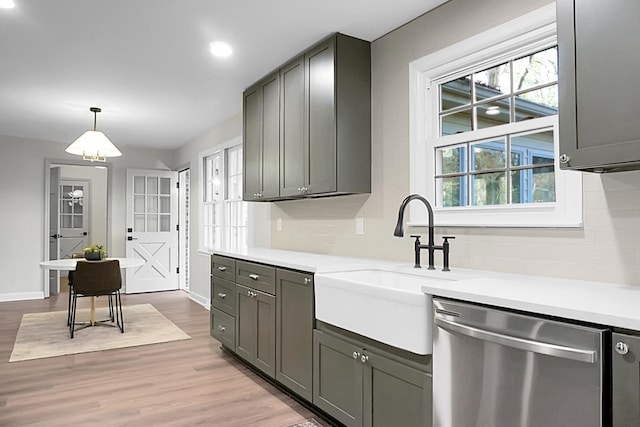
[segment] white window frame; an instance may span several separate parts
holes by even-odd
[[[201,186],[200,213],[199,242],[199,252],[206,254],[210,254],[217,250],[239,252],[246,251],[249,238],[247,229],[249,221],[248,214],[244,225],[230,224],[226,224],[226,218],[231,210],[229,205],[237,203],[247,204],[241,199],[229,199],[227,193],[227,150],[236,148],[242,145],[242,139],[238,137],[212,148],[199,153],[198,155],[199,163],[199,182]],[[211,201],[206,201],[206,193],[205,158],[219,154],[222,156],[221,166],[222,188],[222,196],[219,200]],[[214,206],[214,210],[217,203],[221,205],[222,218],[220,239],[211,246],[205,245],[205,237],[206,227],[205,223],[207,206]],[[240,247],[234,242],[229,241],[228,232],[230,228],[236,229],[244,226],[246,238],[244,244]],[[248,207],[244,206],[243,210],[248,213]]]
[[[410,63],[410,192],[424,195],[429,200],[435,202],[435,142],[438,138],[438,95],[433,83],[448,76],[462,73],[502,57],[515,57],[520,53],[527,54],[534,49],[540,50],[557,44],[556,30],[555,3],[546,6],[499,26]],[[539,129],[553,127],[554,132],[556,203],[450,207],[442,208],[434,205],[434,222],[439,226],[524,227],[582,227],[582,176],[580,172],[560,170],[558,156],[558,116],[554,115],[535,119]],[[494,128],[487,128],[474,131],[474,138],[479,140],[509,133],[517,133],[530,125],[517,122]],[[423,206],[412,204],[410,226],[424,226],[428,224],[428,216]],[[447,136],[449,144],[456,144],[456,135]],[[460,142],[468,141],[468,135],[460,136]]]

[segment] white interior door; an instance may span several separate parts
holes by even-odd
[[[90,186],[88,181],[64,180],[59,180],[59,204],[58,259],[65,259],[72,258],[73,253],[82,253],[84,248],[90,245],[89,226],[90,194]]]
[[[142,259],[146,262],[142,267],[126,269],[126,293],[133,293],[179,289],[178,268],[178,214],[177,171],[138,170],[127,169],[127,228],[126,257]]]
[[[49,259],[52,260],[58,259],[59,253],[59,191],[60,167],[52,167],[49,172],[50,174],[49,211]],[[56,294],[59,292],[59,284],[60,272],[56,270],[49,270],[49,295]]]

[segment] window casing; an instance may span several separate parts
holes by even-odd
[[[467,226],[571,227],[582,226],[581,174],[570,171],[561,171],[556,156],[558,149],[557,91],[557,53],[555,27],[555,8],[550,5],[489,31],[411,63],[411,192],[425,195],[434,207],[436,225]],[[426,211],[411,205],[411,225],[427,224]]]
[[[242,200],[242,184],[243,180],[242,157],[242,146],[239,142],[229,146],[201,154],[203,199],[202,204],[201,239],[201,251],[211,252],[215,250],[236,251],[247,250],[247,232],[248,210],[247,203]]]

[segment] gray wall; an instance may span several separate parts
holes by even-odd
[[[272,247],[339,255],[359,256],[410,262],[413,256],[411,238],[398,239],[392,236],[400,202],[409,192],[409,63],[415,60],[550,3],[546,0],[453,0],[375,41],[372,45],[372,195],[313,200],[278,202],[272,210]],[[436,234],[457,235],[452,243],[451,263],[453,267],[492,270],[600,281],[608,281],[640,285],[640,171],[602,176],[583,174],[584,229],[512,229],[462,228],[438,229]],[[358,216],[364,219],[365,235],[355,235],[355,220]],[[283,219],[283,232],[277,232],[276,222],[279,217]],[[425,229],[413,229],[405,235],[417,232],[425,234]]]
[[[44,242],[45,159],[66,160],[77,160],[78,156],[72,156],[63,151],[69,143],[25,139],[0,135],[0,180],[3,184],[0,188],[0,223],[4,224],[3,243],[0,247],[0,268],[3,272],[3,279],[0,283],[0,301],[42,297],[43,271],[37,267],[44,258]],[[173,157],[173,151],[167,150],[129,149],[120,146],[123,157],[110,159],[112,166],[112,202],[111,213],[112,247],[108,249],[110,256],[125,256],[125,177],[127,168],[168,169]]]

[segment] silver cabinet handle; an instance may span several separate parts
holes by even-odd
[[[434,320],[437,326],[448,332],[455,333],[514,348],[546,355],[564,358],[582,362],[593,363],[597,362],[597,356],[596,351],[586,350],[541,342],[502,334],[484,330],[450,321],[436,316]]]
[[[223,272],[227,270],[227,267],[225,266],[219,266],[218,269],[219,271]]]
[[[247,293],[247,294],[250,298],[252,296],[252,292],[248,290]]]
[[[352,355],[353,359],[356,360],[360,357],[360,353],[355,351],[354,351]]]
[[[259,279],[259,275],[255,274],[249,274],[248,277],[253,280],[257,280],[256,281]]]
[[[226,294],[224,293],[218,293],[218,296],[222,299],[226,298]]]
[[[615,350],[618,354],[622,355],[626,355],[629,351],[628,345],[624,342],[617,342],[615,345]]]
[[[222,332],[224,332],[226,329],[224,326],[220,325],[218,325],[218,329]]]
[[[257,293],[253,292],[249,290],[248,289],[247,294],[248,296],[254,298],[252,297],[256,297],[257,295]]]
[[[569,163],[570,159],[570,155],[569,157],[568,155],[563,153],[563,154],[560,155],[559,159],[560,163],[565,164]]]
[[[368,360],[369,359],[367,355],[363,354],[362,354],[360,358],[361,361],[364,365]]]
[[[304,280],[304,284],[309,284],[313,281],[309,278],[305,277]]]

